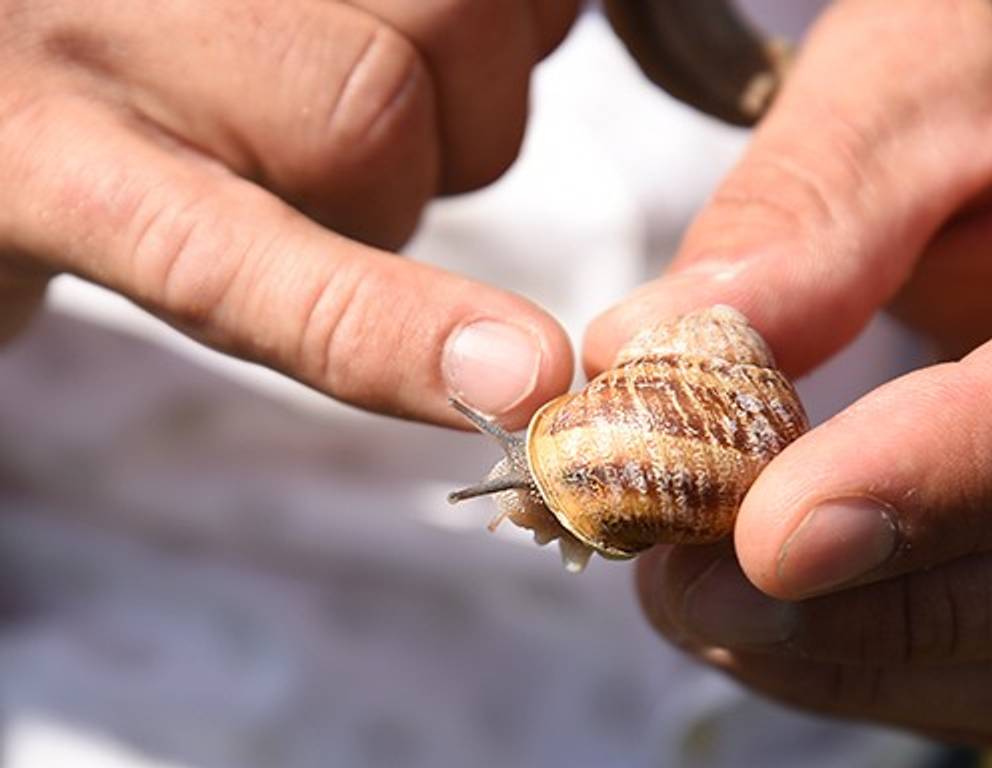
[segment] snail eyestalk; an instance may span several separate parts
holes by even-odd
[[[523,448],[525,440],[510,433],[497,423],[455,398],[449,398],[449,404],[475,426],[478,430],[495,438],[509,455],[511,450]]]
[[[498,511],[487,527],[493,533],[503,521],[508,519],[517,526],[533,532],[534,540],[541,545],[558,540],[565,568],[571,572],[580,572],[585,566],[593,550],[575,537],[561,524],[545,504],[528,463],[526,439],[509,432],[495,422],[456,399],[450,399],[450,404],[479,430],[497,440],[506,454],[480,483],[447,495],[450,504],[485,495],[493,494]]]
[[[451,404],[480,430],[498,439],[506,453],[480,484],[452,495],[453,501],[491,493],[499,513],[490,524],[490,530],[505,520],[532,533],[538,545],[558,540],[567,568],[580,571],[592,551],[610,559],[628,559],[658,544],[707,544],[731,534],[741,499],[771,460],[808,429],[808,420],[793,385],[775,365],[767,345],[743,315],[732,307],[717,305],[650,326],[622,347],[613,365],[577,392],[559,396],[542,405],[530,419],[525,438],[514,436],[487,417],[456,401]]]
[[[527,490],[531,488],[531,478],[515,474],[510,474],[487,479],[478,484],[449,494],[448,501],[453,504],[469,499],[510,490]]]
[[[495,422],[456,399],[450,399],[450,404],[482,432],[497,440],[506,454],[506,459],[498,464],[486,479],[475,485],[449,494],[448,499],[451,504],[473,498],[513,490],[533,490],[535,486],[527,466],[525,441],[520,437],[514,435]]]

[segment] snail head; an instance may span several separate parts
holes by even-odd
[[[510,490],[536,491],[536,485],[528,467],[526,455],[526,444],[524,439],[507,431],[496,422],[456,399],[451,399],[450,404],[480,431],[494,438],[504,450],[506,458],[498,463],[484,480],[467,488],[450,493],[447,498],[451,504],[469,499]]]
[[[528,463],[526,441],[523,437],[510,433],[494,421],[453,398],[450,404],[480,431],[494,438],[501,446],[506,454],[480,483],[449,494],[448,501],[454,503],[494,493],[498,512],[488,525],[492,532],[507,518],[517,526],[532,532],[536,542],[542,545],[557,540],[566,569],[572,572],[582,572],[593,551],[566,530],[544,502]]]

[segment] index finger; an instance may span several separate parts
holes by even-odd
[[[563,330],[542,310],[518,296],[424,265],[405,261],[326,231],[262,189],[193,154],[174,154],[141,136],[112,112],[69,95],[7,117],[0,142],[0,163],[9,179],[0,213],[0,248],[33,255],[53,270],[71,271],[121,292],[193,336],[221,350],[270,366],[337,398],[368,409],[420,420],[462,426],[446,402],[453,395],[503,420],[509,429],[521,425],[537,405],[566,388],[571,377],[571,352]]]

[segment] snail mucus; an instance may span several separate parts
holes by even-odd
[[[791,382],[776,368],[768,345],[740,312],[719,304],[640,332],[621,349],[612,367],[589,382],[583,390],[553,399],[535,413],[524,436],[509,433],[496,422],[456,401],[451,404],[480,430],[495,438],[507,454],[481,483],[448,495],[452,503],[493,493],[499,511],[488,526],[493,530],[505,519],[532,531],[538,545],[558,540],[566,569],[581,572],[594,551],[609,559],[628,559],[659,543],[708,543],[729,535],[743,497],[767,462],[808,429],[807,417]]]

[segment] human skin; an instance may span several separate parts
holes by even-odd
[[[569,385],[572,367],[570,345],[558,323],[519,296],[389,254],[412,233],[423,206],[435,195],[475,189],[497,178],[517,155],[526,120],[529,76],[536,63],[559,43],[576,15],[578,0],[185,0],[174,2],[0,0],[0,337],[10,338],[32,315],[52,274],[73,273],[118,291],[185,332],[221,350],[278,369],[329,395],[364,408],[436,423],[459,423],[446,401],[452,394],[516,427],[540,404]]]
[[[439,423],[456,423],[445,402],[454,393],[514,427],[571,379],[568,343],[554,320],[518,297],[388,255],[411,231],[423,206],[434,194],[474,188],[496,178],[516,154],[526,115],[526,76],[571,23],[575,1],[224,0],[145,3],[0,0],[0,329],[12,335],[33,311],[51,274],[70,271],[119,291],[195,337],[225,351],[272,366],[340,399],[371,409]],[[670,273],[598,320],[587,333],[585,360],[589,373],[604,368],[620,343],[639,327],[698,306],[726,301],[744,311],[769,340],[787,371],[800,375],[851,340],[874,312],[889,304],[957,360],[893,381],[791,446],[764,473],[741,508],[734,547],[656,549],[639,563],[639,585],[648,616],[674,642],[760,691],[817,711],[902,725],[949,738],[989,743],[992,732],[992,531],[987,514],[992,478],[992,348],[985,247],[992,227],[986,200],[992,177],[992,6],[984,0],[839,0],[813,32],[789,84],[746,155],[695,223]],[[801,524],[819,502],[851,499],[813,522]]]
[[[663,317],[721,301],[741,309],[767,338],[786,372],[802,375],[848,343],[884,306],[933,340],[945,361],[891,381],[792,444],[769,465],[744,500],[731,543],[699,548],[658,547],[638,563],[638,589],[647,615],[657,629],[683,649],[764,694],[820,713],[900,725],[934,737],[992,745],[992,342],[992,206],[992,4],[984,0],[838,0],[815,25],[786,87],[740,161],[695,221],[669,271],[596,320],[586,334],[584,361],[590,375],[606,367],[617,348],[632,332]]]

